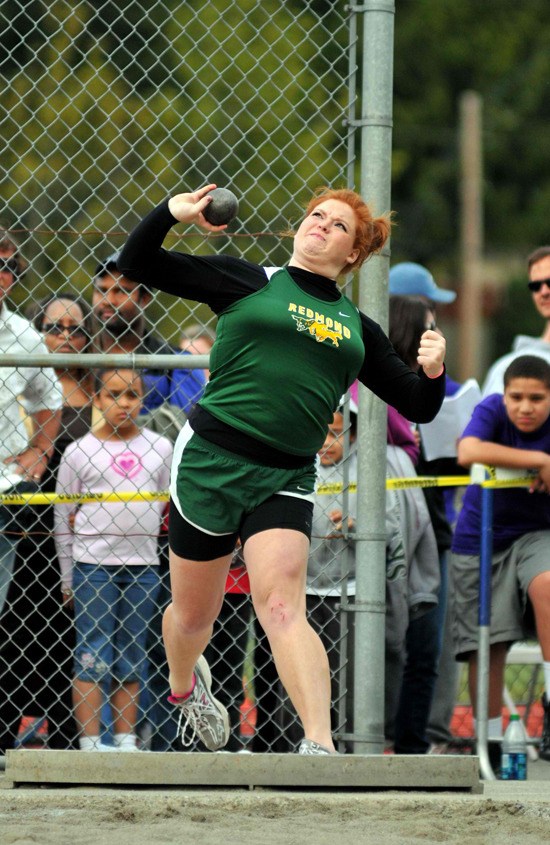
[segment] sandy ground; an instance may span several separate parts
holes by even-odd
[[[286,845],[400,845],[407,843],[455,843],[463,845],[549,844],[550,837],[550,764],[538,764],[544,777],[521,784],[488,783],[483,795],[443,792],[359,792],[222,789],[173,790],[76,787],[23,787],[0,790],[0,841],[1,845],[133,845],[170,845],[187,841],[203,845],[230,845],[234,843]]]

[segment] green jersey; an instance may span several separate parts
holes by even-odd
[[[313,455],[321,448],[341,397],[358,375],[365,354],[360,315],[355,305],[343,295],[335,301],[328,302],[306,293],[295,283],[286,269],[275,271],[267,286],[231,304],[219,318],[216,343],[212,351],[210,363],[211,377],[200,405],[222,422],[279,450],[300,456]]]

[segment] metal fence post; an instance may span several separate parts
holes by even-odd
[[[356,601],[357,610],[354,721],[354,731],[359,737],[354,749],[359,752],[381,753],[384,745],[384,685],[385,599],[385,534],[381,528],[385,523],[386,431],[386,407],[373,395],[362,388],[359,393],[358,478],[359,483]],[[378,214],[390,210],[390,200],[393,57],[393,35],[395,4],[386,0],[370,1],[360,7],[363,14],[363,41],[361,193]],[[375,256],[360,273],[359,307],[383,325],[387,324],[387,293],[389,254],[387,249],[383,256]]]
[[[489,693],[490,653],[491,591],[491,576],[493,537],[493,504],[494,490],[483,486],[481,491],[482,501],[481,520],[480,565],[479,570],[480,578],[478,618],[479,629],[478,636],[476,723],[477,751],[479,756],[482,776],[487,780],[496,780],[488,755],[488,715]]]

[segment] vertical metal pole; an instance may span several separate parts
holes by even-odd
[[[346,547],[341,555],[340,566],[341,583],[339,612],[340,630],[339,645],[340,663],[337,677],[339,694],[337,709],[338,724],[347,726],[347,730],[337,738],[338,743],[337,747],[340,752],[345,753],[345,743],[349,735],[349,727],[347,723],[347,699],[349,694],[347,682],[348,675],[349,637],[348,631],[350,615],[350,605],[348,593],[351,556],[349,541],[348,516],[350,512],[349,501],[349,487],[350,423],[349,394],[344,405],[344,438],[342,509],[343,517],[342,532],[346,540]],[[350,617],[354,619],[354,612],[352,608]]]
[[[382,753],[384,741],[385,565],[385,516],[386,438],[387,414],[385,405],[361,386],[359,394],[358,459],[358,504],[356,556],[357,577],[356,584],[355,671],[354,729],[359,738],[355,745],[355,751],[361,753]],[[358,8],[363,14],[362,113],[361,124],[361,194],[373,207],[376,215],[390,210],[393,76],[393,48],[395,3],[388,0],[367,0]],[[383,255],[370,259],[360,274],[359,307],[383,325],[387,326],[389,253],[387,248]]]
[[[480,760],[480,768],[483,777],[488,780],[496,779],[489,760],[488,749],[488,721],[490,653],[491,591],[491,580],[493,533],[493,489],[482,487],[482,513],[480,553],[480,577],[478,622],[479,626],[478,637],[477,691],[476,712],[477,736],[477,750]]]
[[[350,672],[355,672],[355,666],[348,666],[350,636],[348,632],[351,619],[355,623],[355,606],[353,597],[351,603],[348,593],[351,553],[349,544],[347,520],[344,520],[343,531],[348,543],[341,559],[341,600],[339,612],[340,628],[340,666],[338,674],[338,688],[340,692],[345,689],[345,694],[338,697],[338,725],[346,725],[345,735],[338,737],[337,749],[344,753],[346,740],[353,738],[355,732],[353,726],[348,724],[348,691],[347,679]],[[355,183],[354,174],[356,163],[356,139],[357,123],[355,116],[357,97],[357,47],[358,43],[357,16],[350,8],[348,56],[348,89],[347,136],[347,162],[346,166],[348,187],[353,188]],[[344,515],[349,514],[349,497],[348,493],[350,440],[349,433],[350,415],[348,394],[344,407],[344,453],[342,506]],[[352,287],[353,277],[350,273],[343,287],[344,293],[351,298],[353,294]]]
[[[481,368],[482,270],[483,228],[482,147],[482,98],[475,91],[465,91],[460,99],[461,219],[460,235],[462,280],[458,302],[460,314],[459,331],[459,377],[462,382],[471,377],[479,377]]]

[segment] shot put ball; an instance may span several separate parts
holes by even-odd
[[[207,205],[203,213],[206,220],[213,225],[223,225],[228,223],[236,217],[238,213],[238,201],[236,196],[231,190],[223,188],[216,188],[208,195],[212,197],[211,202]]]

